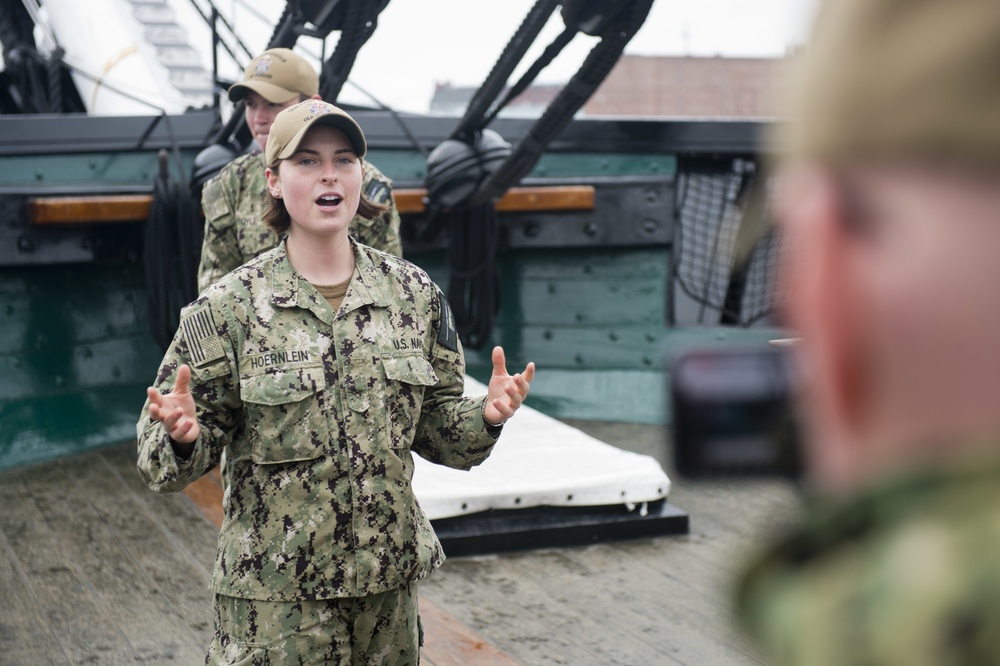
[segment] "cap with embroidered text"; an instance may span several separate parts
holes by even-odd
[[[244,98],[249,91],[256,92],[271,103],[282,104],[300,96],[309,97],[317,95],[319,90],[319,78],[313,66],[301,56],[286,48],[274,48],[266,51],[251,61],[244,70],[243,80],[229,88],[228,95],[231,101],[236,102]]]
[[[364,135],[360,127],[349,114],[332,104],[319,100],[307,100],[279,112],[271,127],[266,147],[265,161],[267,165],[273,167],[281,160],[290,157],[296,152],[303,137],[310,128],[318,124],[329,125],[342,131],[351,143],[358,157],[364,157],[367,147]]]

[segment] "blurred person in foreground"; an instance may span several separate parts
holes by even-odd
[[[804,384],[799,402],[805,433],[804,453],[814,496],[803,524],[749,568],[740,585],[738,603],[743,620],[777,665],[932,665],[1000,663],[1000,3],[993,0],[826,0],[794,78],[791,117],[778,147],[788,151],[779,221],[790,250],[784,272],[787,322],[803,340],[794,351]]]

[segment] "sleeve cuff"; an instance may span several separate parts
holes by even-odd
[[[485,414],[486,402],[489,396],[485,396],[481,402],[480,414],[487,434],[494,439],[497,439],[501,433],[506,420],[496,424],[489,422]]]

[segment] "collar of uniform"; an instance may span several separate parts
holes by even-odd
[[[385,282],[384,277],[371,255],[372,250],[361,245],[351,238],[351,242],[355,257],[355,272],[341,307],[342,311],[347,312],[367,304],[371,304],[377,307],[387,307],[391,301]]]
[[[807,497],[804,524],[778,545],[775,554],[789,563],[806,562],[839,546],[863,539],[875,528],[902,522],[914,514],[920,514],[936,506],[942,506],[945,497],[982,497],[984,502],[995,502],[1000,493],[1000,436],[968,438],[963,446],[952,445],[954,449],[966,451],[945,460],[938,459],[901,467],[896,473],[884,477],[846,498]]]
[[[972,511],[995,506],[1000,493],[1000,437],[989,437],[982,440],[992,444],[992,448],[984,448],[952,460],[919,466],[878,482],[850,497],[838,500],[808,498],[801,524],[752,559],[744,570],[736,587],[737,606],[746,621],[754,625],[758,619],[762,600],[776,581],[788,581],[797,571],[810,571],[828,558],[835,558],[851,549],[865,548],[874,553],[873,535],[888,535],[898,526],[920,517],[945,520],[957,511]]]
[[[245,178],[243,182],[248,182],[248,186],[253,188],[252,194],[261,196],[260,202],[267,193],[268,189],[266,173],[266,166],[263,152],[258,149],[253,152],[248,154],[247,166],[249,173],[253,174],[253,178]]]
[[[332,323],[331,311],[316,289],[294,270],[288,258],[286,247],[286,239],[283,238],[275,255],[272,266],[272,302],[279,307],[299,307],[310,310],[326,323]],[[355,258],[355,271],[341,307],[341,311],[347,312],[368,304],[372,304],[378,307],[386,307],[390,301],[386,288],[376,265],[365,249],[350,238]]]
[[[292,307],[299,306],[299,298],[300,288],[299,281],[303,279],[293,268],[288,257],[286,247],[286,237],[283,237],[275,251],[271,266],[272,294],[272,303],[279,307]]]

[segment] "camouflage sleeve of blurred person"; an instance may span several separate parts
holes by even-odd
[[[350,225],[350,233],[358,241],[363,244],[402,258],[402,246],[400,236],[400,216],[392,194],[392,181],[370,162],[365,161],[362,189],[368,199],[374,203],[387,205],[388,209],[380,216],[369,221],[360,216],[355,216]]]

